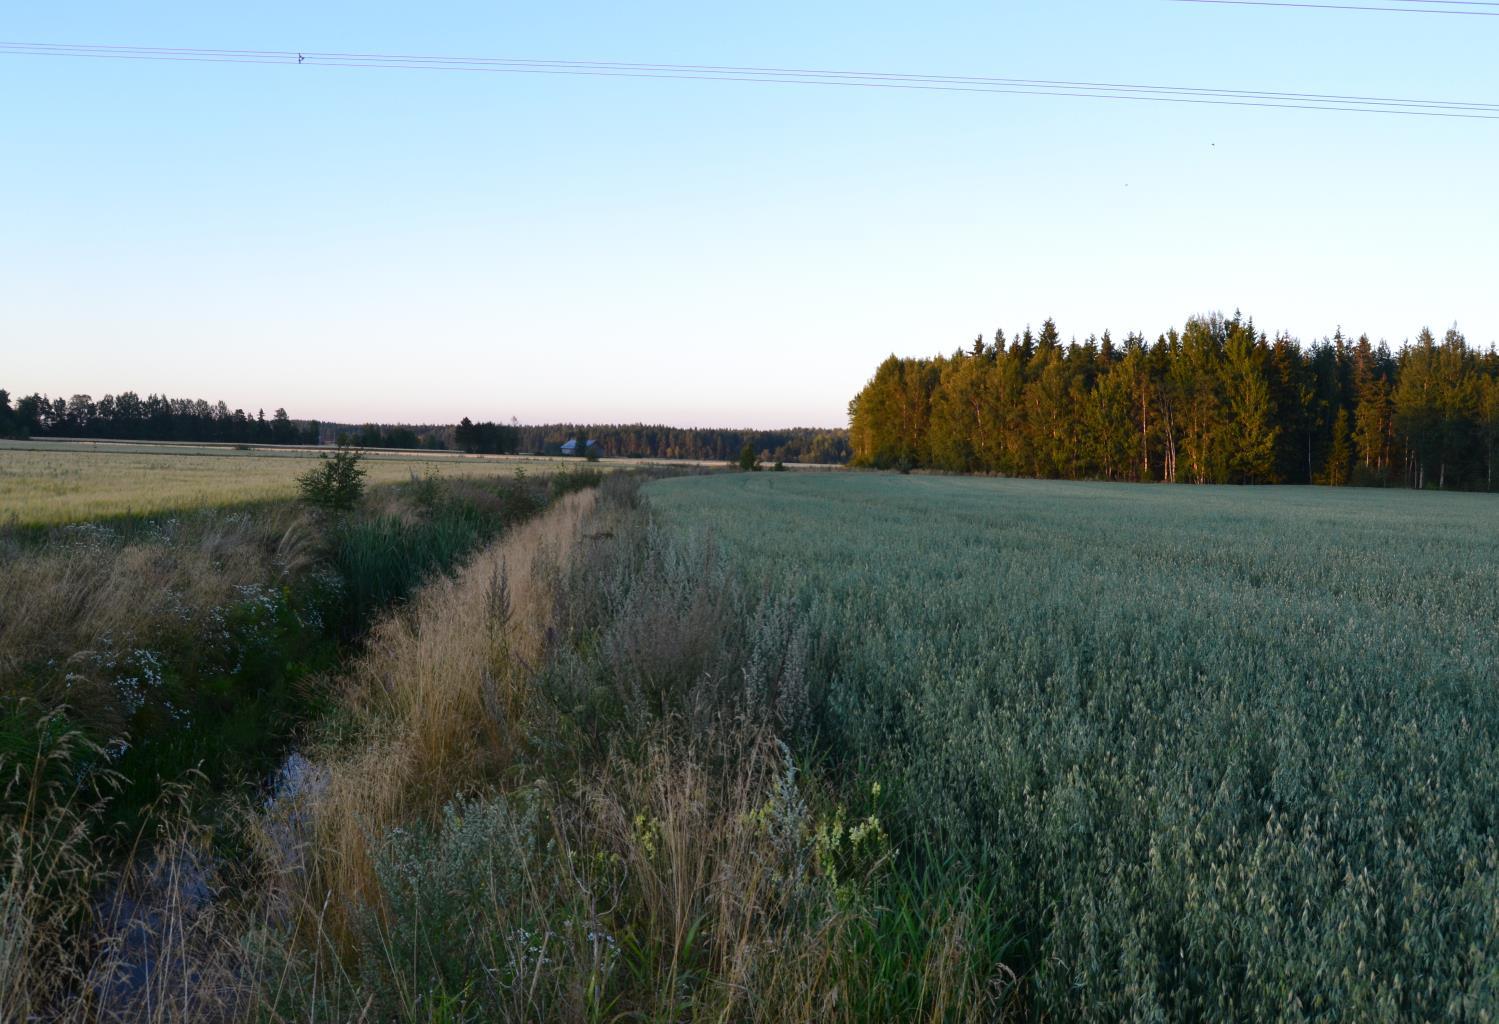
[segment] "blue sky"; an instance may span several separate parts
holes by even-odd
[[[1051,98],[721,83],[0,56],[0,384],[14,392],[160,391],[337,420],[645,420],[687,425],[843,425],[847,401],[887,353],[928,354],[1055,316],[1064,334],[1159,332],[1196,312],[1241,308],[1265,328],[1315,339],[1337,329],[1399,341],[1455,322],[1481,346],[1498,340],[1499,122]],[[0,39],[30,41],[732,64],[1107,81],[1499,102],[1499,20],[1108,0],[995,3],[362,3],[12,3],[0,15]]]

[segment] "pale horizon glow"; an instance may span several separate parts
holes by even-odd
[[[1428,326],[1439,336],[1454,323],[1480,348],[1499,341],[1499,289],[1493,286],[1499,122],[1014,96],[673,81],[195,64],[0,56],[0,89],[17,101],[0,124],[0,185],[12,199],[0,236],[0,386],[16,394],[154,392],[337,422],[634,422],[723,427],[845,426],[847,402],[886,356],[940,354],[1054,318],[1064,338],[1137,331],[1151,339],[1194,314],[1241,310],[1272,336],[1283,330],[1308,344],[1341,330],[1398,346]],[[966,74],[1499,102],[1494,25],[1344,12],[1081,0],[941,6],[770,3],[743,13],[683,3],[498,6],[487,3],[268,5],[231,9],[172,2],[133,11],[97,1],[6,12],[7,40],[564,58]]]

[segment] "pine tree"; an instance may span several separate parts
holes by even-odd
[[[472,453],[477,448],[473,422],[465,415],[454,429],[454,444],[460,450]]]

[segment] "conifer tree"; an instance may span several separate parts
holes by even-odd
[[[1349,481],[1352,452],[1350,433],[1349,416],[1346,408],[1340,408],[1335,417],[1330,448],[1324,476],[1325,482],[1330,486],[1346,486]]]
[[[1011,345],[999,331],[992,346],[975,342],[950,356],[927,359],[889,357],[850,405],[850,443],[856,463],[880,467],[917,466],[1029,476],[1205,482],[1384,483],[1402,478],[1409,487],[1499,487],[1499,352],[1479,353],[1453,327],[1440,344],[1428,330],[1396,355],[1364,336],[1352,342],[1341,331],[1307,348],[1282,333],[1272,341],[1255,331],[1252,318],[1192,318],[1181,333],[1171,329],[1150,346],[1135,333],[1116,349],[1109,334],[1063,345],[1055,322],[1046,320],[1038,336],[1027,330]]]

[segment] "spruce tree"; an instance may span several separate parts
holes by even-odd
[[[1353,453],[1351,445],[1349,415],[1346,406],[1338,409],[1334,422],[1331,443],[1325,471],[1325,482],[1330,486],[1346,486],[1349,481]]]

